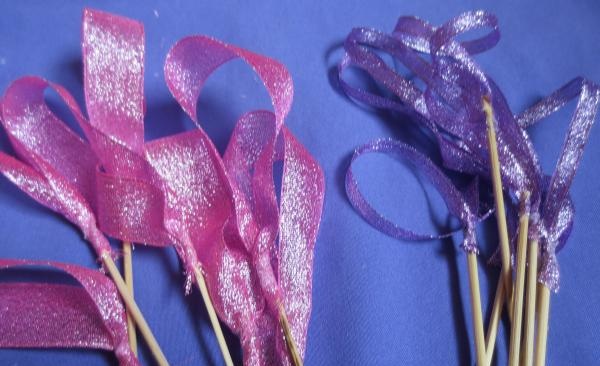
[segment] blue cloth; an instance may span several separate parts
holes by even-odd
[[[282,61],[289,69],[295,81],[294,106],[286,123],[321,163],[327,175],[326,207],[316,248],[312,311],[305,365],[465,365],[475,363],[465,254],[458,249],[459,239],[418,243],[402,243],[375,231],[353,211],[345,196],[343,180],[351,152],[358,145],[379,137],[394,137],[409,142],[421,138],[406,128],[405,121],[355,105],[333,89],[330,78],[341,55],[340,44],[353,26],[370,26],[389,32],[400,15],[416,15],[437,24],[463,11],[483,6],[479,1],[347,1],[249,2],[224,0],[204,1],[88,2],[90,6],[143,21],[146,32],[146,126],[149,139],[193,128],[167,91],[162,70],[165,55],[174,42],[186,35],[206,34]],[[484,8],[499,16],[502,38],[498,47],[476,58],[501,87],[514,111],[518,111],[580,74],[600,83],[600,66],[598,59],[600,3],[595,1],[565,2],[555,1],[486,2]],[[577,212],[573,234],[565,250],[559,254],[562,273],[561,291],[552,297],[547,360],[549,365],[600,365],[600,255],[597,251],[600,228],[597,217],[600,212],[600,171],[596,166],[600,151],[600,127],[595,127],[571,192]],[[66,86],[83,107],[80,32],[83,5],[73,2],[4,2],[0,4],[0,88],[2,92],[16,77],[35,74]],[[198,292],[184,297],[182,272],[173,251],[137,246],[133,257],[136,299],[172,365],[218,365],[223,363]],[[75,228],[26,197],[5,179],[0,177],[0,257],[46,259],[98,267],[96,259]],[[409,169],[384,157],[366,157],[356,168],[365,193],[378,208],[406,226],[424,231],[444,230],[448,225],[444,203],[430,187],[421,185]],[[241,63],[233,62],[210,79],[200,99],[199,117],[222,152],[238,115],[250,108],[269,107],[267,96],[256,78]],[[116,362],[109,353],[80,351],[0,350],[0,365],[104,365]],[[495,221],[489,220],[477,228],[483,250],[479,261],[484,319],[488,320],[499,269],[485,265],[497,244]],[[532,135],[545,170],[551,172],[570,116],[566,111],[533,128]],[[497,343],[498,365],[507,363],[507,323],[503,324]],[[52,93],[48,98],[59,115],[71,118]],[[151,356],[140,339],[142,363],[151,365]],[[236,339],[228,338],[239,364],[240,357]],[[0,133],[0,149],[10,151],[5,134]]]

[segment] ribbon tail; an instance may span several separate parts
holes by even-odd
[[[284,128],[282,132],[284,148],[282,184],[281,195],[278,276],[284,306],[290,323],[293,336],[302,359],[305,353],[308,324],[310,317],[312,305],[312,279],[314,252],[314,247],[322,215],[325,187],[324,174],[318,163],[296,139],[288,129]],[[277,338],[279,351],[287,354],[285,343],[281,338]]]
[[[62,271],[75,279],[82,287],[67,285],[32,282],[24,283],[0,283],[0,303],[4,304],[0,310],[0,314],[3,320],[0,324],[0,348],[47,348],[51,347],[70,348],[81,348],[113,351],[121,366],[135,366],[139,364],[128,343],[124,309],[114,284],[100,272],[73,265],[43,261],[13,260],[1,259],[0,270],[14,268],[48,267]]]

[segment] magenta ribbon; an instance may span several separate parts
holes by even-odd
[[[224,219],[215,238],[208,242],[205,235],[194,235],[198,256],[212,259],[202,262],[208,281],[216,308],[221,318],[241,337],[245,365],[290,364],[288,354],[279,323],[279,304],[285,308],[291,325],[292,335],[303,357],[305,348],[307,328],[311,307],[311,296],[313,251],[322,211],[324,191],[324,177],[319,165],[283,125],[286,116],[290,108],[293,92],[292,81],[284,66],[273,60],[207,37],[196,36],[182,39],[170,50],[165,66],[165,76],[169,89],[198,127],[198,131],[205,136],[196,114],[196,103],[206,79],[221,65],[235,58],[240,58],[254,70],[263,82],[271,98],[274,112],[254,111],[246,113],[238,121],[223,159],[219,158],[214,145],[206,138],[210,160],[215,162],[211,171],[204,171],[204,180],[219,176],[221,185],[228,188],[228,195],[214,194],[214,190],[204,189],[204,193],[211,193],[217,210]],[[283,171],[279,205],[273,179],[273,163],[283,160]],[[172,185],[178,185],[180,171],[162,175],[170,179]]]
[[[44,261],[18,260],[0,259],[0,270],[19,268],[47,267],[64,272],[76,280],[81,286],[32,282],[0,282],[0,316],[1,320],[0,325],[0,348],[77,348],[112,351],[122,366],[134,366],[139,364],[128,343],[125,310],[120,301],[119,295],[112,281],[100,272],[75,265]]]
[[[170,50],[165,65],[165,78],[172,93],[197,126],[196,130],[146,143],[146,158],[158,178],[149,184],[161,187],[163,201],[156,204],[164,207],[162,221],[170,234],[185,244],[185,257],[189,274],[193,266],[200,265],[205,276],[214,305],[221,319],[241,338],[245,365],[290,364],[279,324],[279,304],[284,305],[298,349],[304,354],[308,321],[310,317],[313,251],[323,205],[324,181],[322,171],[316,162],[283,125],[291,104],[293,91],[291,79],[284,66],[273,60],[207,37],[197,36],[182,39]],[[235,58],[241,58],[258,74],[271,96],[274,112],[255,111],[245,114],[238,122],[224,157],[220,157],[216,149],[202,128],[196,114],[197,99],[206,80],[219,66]],[[278,205],[273,178],[273,163],[281,159],[284,165],[280,203]],[[134,227],[148,229],[143,216],[124,218]],[[149,202],[160,197],[147,195],[143,200]],[[116,209],[111,212],[117,216],[126,210]],[[112,182],[119,192],[120,182]],[[109,199],[119,199],[119,195],[110,195]],[[111,203],[114,208],[123,205]]]
[[[83,26],[84,78],[87,111],[90,117],[88,122],[72,96],[61,86],[36,77],[21,78],[11,84],[3,97],[2,109],[3,125],[20,160],[16,160],[4,154],[0,154],[0,171],[14,183],[39,202],[59,213],[80,228],[99,256],[112,251],[99,227],[107,227],[131,234],[125,239],[138,242],[165,242],[166,235],[161,232],[150,237],[140,237],[127,227],[127,222],[116,222],[104,202],[109,195],[104,176],[117,173],[127,179],[150,175],[148,165],[143,158],[143,27],[139,22],[97,11],[84,10]],[[84,133],[86,141],[76,134],[50,110],[44,99],[44,93],[47,88],[53,89],[64,101]],[[118,197],[130,200],[127,210],[130,215],[152,217],[150,212],[156,209],[135,198],[137,186],[132,186]],[[150,225],[158,224],[150,219]]]
[[[298,349],[304,354],[311,301],[313,251],[323,206],[324,176],[318,164],[283,124],[291,105],[293,92],[292,81],[285,67],[272,59],[202,36],[188,37],[177,43],[169,53],[165,66],[165,76],[171,92],[197,125],[198,129],[143,144],[143,27],[137,22],[101,12],[85,10],[83,25],[83,46],[86,104],[90,119],[86,120],[71,96],[62,88],[38,78],[19,79],[7,90],[3,105],[4,126],[22,161],[0,154],[0,170],[36,200],[64,215],[81,228],[100,254],[111,249],[101,232],[118,239],[161,246],[173,243],[188,272],[187,288],[194,268],[202,268],[218,314],[241,339],[246,365],[290,364],[279,324],[279,305],[285,308]],[[274,112],[256,111],[247,113],[238,122],[225,156],[221,158],[196,117],[196,101],[206,78],[218,67],[233,58],[240,58],[251,66],[264,83],[272,99]],[[43,101],[43,91],[49,86],[56,90],[71,110],[88,141],[82,140],[55,117]],[[283,161],[283,174],[279,204],[273,180],[273,163]]]
[[[555,252],[566,243],[572,225],[573,210],[568,191],[579,162],[598,108],[599,90],[597,85],[581,78],[576,79],[519,116],[513,114],[497,85],[479,67],[471,56],[492,48],[500,39],[497,18],[483,11],[465,12],[439,27],[435,27],[416,17],[401,17],[391,35],[373,29],[357,28],[350,33],[344,45],[346,53],[339,67],[340,85],[348,96],[368,105],[409,115],[421,127],[431,131],[440,151],[445,168],[486,178],[490,175],[482,99],[488,96],[494,108],[502,178],[505,188],[519,198],[526,190],[531,193],[532,224],[529,237],[539,239],[542,250],[542,266],[538,280],[553,290],[557,290],[559,275]],[[532,144],[524,128],[548,116],[574,98],[578,101],[557,166],[552,176],[548,180],[542,172]],[[354,87],[343,80],[343,71],[351,66],[363,70],[378,83],[394,95],[394,99]],[[367,208],[364,197],[357,195],[356,183],[351,182],[347,188],[350,200],[362,215],[379,230],[390,233],[390,225],[381,221],[376,212]],[[414,82],[404,77],[386,64],[372,49],[376,49],[387,53],[406,66],[425,86],[424,91]],[[477,39],[459,42],[455,38],[472,30],[489,29],[488,33]],[[458,204],[458,198],[442,190],[442,195]],[[423,239],[417,235],[395,235],[407,239]],[[431,56],[431,63],[420,55],[427,54]],[[464,224],[466,228],[473,225],[472,221]]]

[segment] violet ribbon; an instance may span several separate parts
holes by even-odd
[[[392,36],[370,29],[354,29],[345,42],[346,56],[340,66],[340,78],[345,69],[351,65],[365,70],[379,83],[391,91],[399,100],[396,104],[416,116],[415,120],[433,132],[439,145],[444,164],[447,168],[465,173],[489,176],[489,165],[482,100],[484,96],[490,96],[496,114],[499,145],[507,147],[499,150],[503,179],[508,188],[518,194],[526,189],[534,193],[539,191],[530,177],[536,177],[539,169],[531,145],[515,123],[511,123],[512,114],[504,113],[508,107],[492,81],[484,74],[470,57],[470,53],[476,53],[492,47],[499,38],[496,18],[491,15],[481,11],[463,13],[437,29],[416,18],[401,17]],[[374,47],[388,53],[407,67],[427,85],[425,91],[421,91],[414,82],[403,77],[385,63],[368,47]],[[383,105],[382,97],[360,91],[342,82],[344,91],[352,90],[349,95],[367,104],[377,106]],[[488,27],[492,31],[479,39],[458,43],[454,38],[469,31]],[[430,53],[433,61],[430,65],[418,52]]]
[[[482,97],[490,97],[495,115],[502,177],[505,187],[518,198],[526,191],[531,192],[532,223],[529,236],[540,239],[543,256],[540,281],[554,290],[558,290],[558,269],[555,253],[565,242],[572,225],[573,213],[568,191],[579,162],[590,128],[594,121],[598,102],[598,87],[594,84],[579,77],[518,117],[513,114],[499,88],[476,64],[471,56],[491,48],[500,40],[496,17],[480,10],[462,14],[437,28],[417,18],[401,16],[393,33],[389,35],[372,29],[359,28],[352,31],[345,42],[346,54],[339,67],[340,85],[350,97],[368,105],[407,114],[421,126],[431,131],[439,146],[445,168],[488,178],[489,166],[484,118],[481,108]],[[532,144],[524,128],[552,113],[575,97],[579,99],[556,170],[548,182],[542,172]],[[366,71],[377,83],[395,95],[394,99],[355,88],[343,80],[343,71],[351,66]],[[371,48],[386,52],[402,63],[425,84],[425,91],[419,90],[416,83],[402,76],[386,64]],[[491,31],[479,39],[459,42],[454,39],[470,30],[487,28]],[[426,61],[420,54],[430,54],[431,62]],[[368,221],[374,221],[375,217],[370,213]],[[385,231],[381,224],[375,224],[378,229]]]
[[[453,233],[439,235],[421,234],[401,228],[380,214],[369,204],[360,191],[352,167],[358,158],[369,153],[381,153],[386,154],[398,160],[402,159],[410,162],[426,176],[437,190],[445,201],[450,213],[459,219],[462,225],[464,237],[461,247],[468,253],[478,253],[475,225],[480,219],[478,215],[479,203],[478,183],[476,179],[468,186],[466,192],[460,192],[443,171],[435,165],[432,161],[409,145],[389,139],[380,139],[358,147],[354,153],[347,171],[345,186],[349,199],[353,206],[369,223],[380,231],[397,239],[406,240],[432,240],[451,236]]]
[[[600,102],[600,86],[582,78],[576,78],[549,96],[543,99],[517,117],[518,124],[525,128],[545,118],[565,106],[572,100],[577,99],[577,103],[570,122],[555,170],[550,178],[544,177],[544,198],[539,215],[534,230],[530,235],[536,236],[540,239],[543,251],[539,281],[555,292],[559,290],[559,270],[556,252],[563,248],[570,234],[573,223],[574,209],[569,196],[569,189],[582,157],[584,148],[588,140],[590,131],[596,119]]]
[[[134,366],[139,364],[128,343],[125,310],[118,293],[112,281],[100,272],[75,265],[44,261],[0,259],[0,270],[39,267],[47,267],[64,272],[76,280],[81,286],[32,282],[0,282],[0,316],[1,320],[0,325],[0,348],[78,348],[113,351],[121,366]]]

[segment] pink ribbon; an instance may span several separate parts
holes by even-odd
[[[0,316],[1,320],[0,325],[0,348],[80,348],[113,351],[122,366],[139,364],[128,343],[125,313],[117,291],[110,279],[97,271],[73,265],[46,261],[16,260],[0,259],[0,270],[27,267],[49,267],[64,272],[76,280],[82,287],[61,284],[4,282],[0,284]]]
[[[291,79],[284,66],[269,58],[202,36],[182,39],[169,53],[165,66],[167,84],[174,96],[199,127],[195,130],[143,144],[143,28],[138,22],[87,9],[84,13],[83,41],[86,105],[90,119],[88,123],[70,95],[62,88],[38,78],[19,79],[7,90],[2,109],[5,128],[22,161],[0,154],[0,171],[39,202],[64,215],[82,229],[99,253],[111,250],[101,232],[118,239],[162,246],[173,242],[189,275],[195,267],[202,267],[217,313],[242,340],[245,365],[290,364],[279,324],[279,304],[285,308],[294,338],[302,355],[305,349],[307,326],[310,318],[313,250],[323,205],[324,179],[319,165],[283,125],[291,105],[293,90]],[[274,112],[256,111],[247,113],[238,122],[225,156],[221,158],[207,135],[200,127],[196,114],[196,101],[206,78],[223,63],[238,57],[248,63],[263,81],[272,99]],[[48,86],[56,90],[71,110],[86,136],[87,144],[54,116],[44,102],[43,93]],[[279,204],[273,180],[273,163],[283,161],[283,172]]]
[[[132,235],[123,239],[137,242],[166,243],[166,233],[143,230],[144,235],[153,234],[149,238],[136,236],[137,232],[128,228],[126,221],[114,221],[119,217],[97,208],[108,209],[103,202],[110,192],[103,178],[110,174],[119,174],[123,180],[150,176],[150,170],[143,156],[143,27],[139,22],[97,11],[85,10],[83,24],[84,75],[86,102],[90,120],[86,119],[72,96],[62,87],[36,77],[21,78],[12,83],[6,91],[2,105],[3,124],[21,162],[0,153],[0,171],[36,200],[61,214],[80,228],[99,256],[112,250],[99,229],[112,234],[106,227]],[[83,131],[87,141],[78,136],[51,112],[44,99],[44,93],[47,88],[53,89],[64,101]],[[120,198],[130,200],[127,209],[128,215],[145,216],[150,224],[158,224],[149,211],[156,209],[133,199],[140,188],[134,185],[121,193]]]

